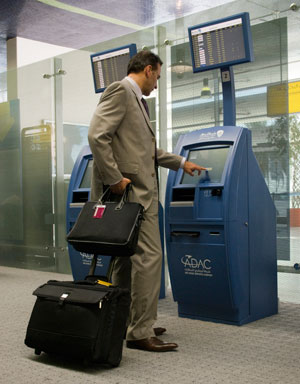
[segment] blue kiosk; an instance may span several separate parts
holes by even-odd
[[[189,28],[194,72],[220,67],[223,87],[224,126],[199,130],[180,136],[174,152],[208,169],[199,176],[189,176],[181,170],[177,172],[170,171],[167,183],[165,207],[165,229],[169,271],[174,300],[178,303],[179,316],[204,320],[240,325],[278,313],[277,284],[276,230],[276,211],[267,187],[252,150],[251,133],[248,129],[235,126],[235,106],[233,73],[231,65],[253,60],[249,16],[246,12],[232,17]]]

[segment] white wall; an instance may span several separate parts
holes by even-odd
[[[61,69],[66,71],[66,75],[61,75],[56,78],[62,81],[62,93],[60,103],[62,103],[63,115],[63,121],[76,124],[89,124],[93,112],[98,102],[100,95],[95,95],[90,62],[90,52],[84,51],[78,51],[71,49],[21,38],[16,38],[7,41],[8,65],[11,95],[10,99],[18,98],[20,101],[20,113],[21,129],[28,127],[40,125],[45,120],[53,121],[55,108],[54,101],[54,76],[48,79],[43,77],[44,74],[53,75],[54,71],[53,57],[59,57],[62,61]]]
[[[22,128],[40,125],[45,120],[53,120],[54,113],[53,92],[53,80],[48,80],[43,78],[44,74],[53,74],[53,62],[52,57],[74,50],[72,49],[18,37],[7,41],[7,58],[8,80],[8,96],[9,100],[16,99],[20,99],[20,128]]]
[[[18,37],[16,39],[17,43],[16,47],[17,51],[17,58],[16,63],[18,68],[59,55],[69,52],[74,50],[71,48],[64,47],[27,39]]]

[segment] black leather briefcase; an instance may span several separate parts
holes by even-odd
[[[126,321],[129,313],[130,299],[130,294],[128,290],[110,286],[106,287],[92,282],[68,282],[50,281],[35,290],[33,294],[37,297],[28,326],[25,341],[27,346],[35,349],[36,354],[43,352],[77,358],[85,362],[93,362],[113,366],[118,366],[122,357],[123,339],[126,328]]]
[[[119,202],[106,201],[105,197],[109,190],[106,191],[97,202],[87,202],[83,207],[73,227],[67,236],[67,240],[77,251],[86,253],[113,256],[130,256],[134,254],[136,249],[141,222],[143,218],[143,213],[144,209],[141,204],[127,201],[130,183]]]

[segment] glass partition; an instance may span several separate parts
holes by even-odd
[[[53,198],[53,182],[55,177],[54,138],[52,127],[42,122],[46,120],[53,120],[53,82],[45,81],[44,74],[51,73],[52,59],[35,64],[6,73],[7,83],[7,101],[3,101],[0,105],[1,134],[0,141],[0,186],[0,264],[5,265],[37,269],[56,270],[53,230],[54,221]]]

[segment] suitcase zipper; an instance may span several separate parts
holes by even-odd
[[[100,346],[100,352],[98,349],[99,347],[94,346],[94,352],[95,354],[97,349],[97,357],[94,361],[102,362],[104,363],[107,361],[109,353],[109,345],[110,345],[109,341],[111,337],[111,329],[112,325],[110,319],[111,321],[111,314],[110,312],[112,308],[110,306],[110,310],[104,305],[104,301],[109,301],[108,297],[105,297],[99,301],[99,307],[101,310],[101,320],[99,324],[98,333],[97,331],[98,337],[97,335],[98,342]],[[112,307],[115,303],[115,300],[111,300]],[[103,326],[104,324],[109,327],[104,329]]]
[[[109,293],[106,297],[105,295],[101,300],[100,298],[99,305],[99,309],[103,309],[102,308],[104,301],[109,301],[110,298]]]

